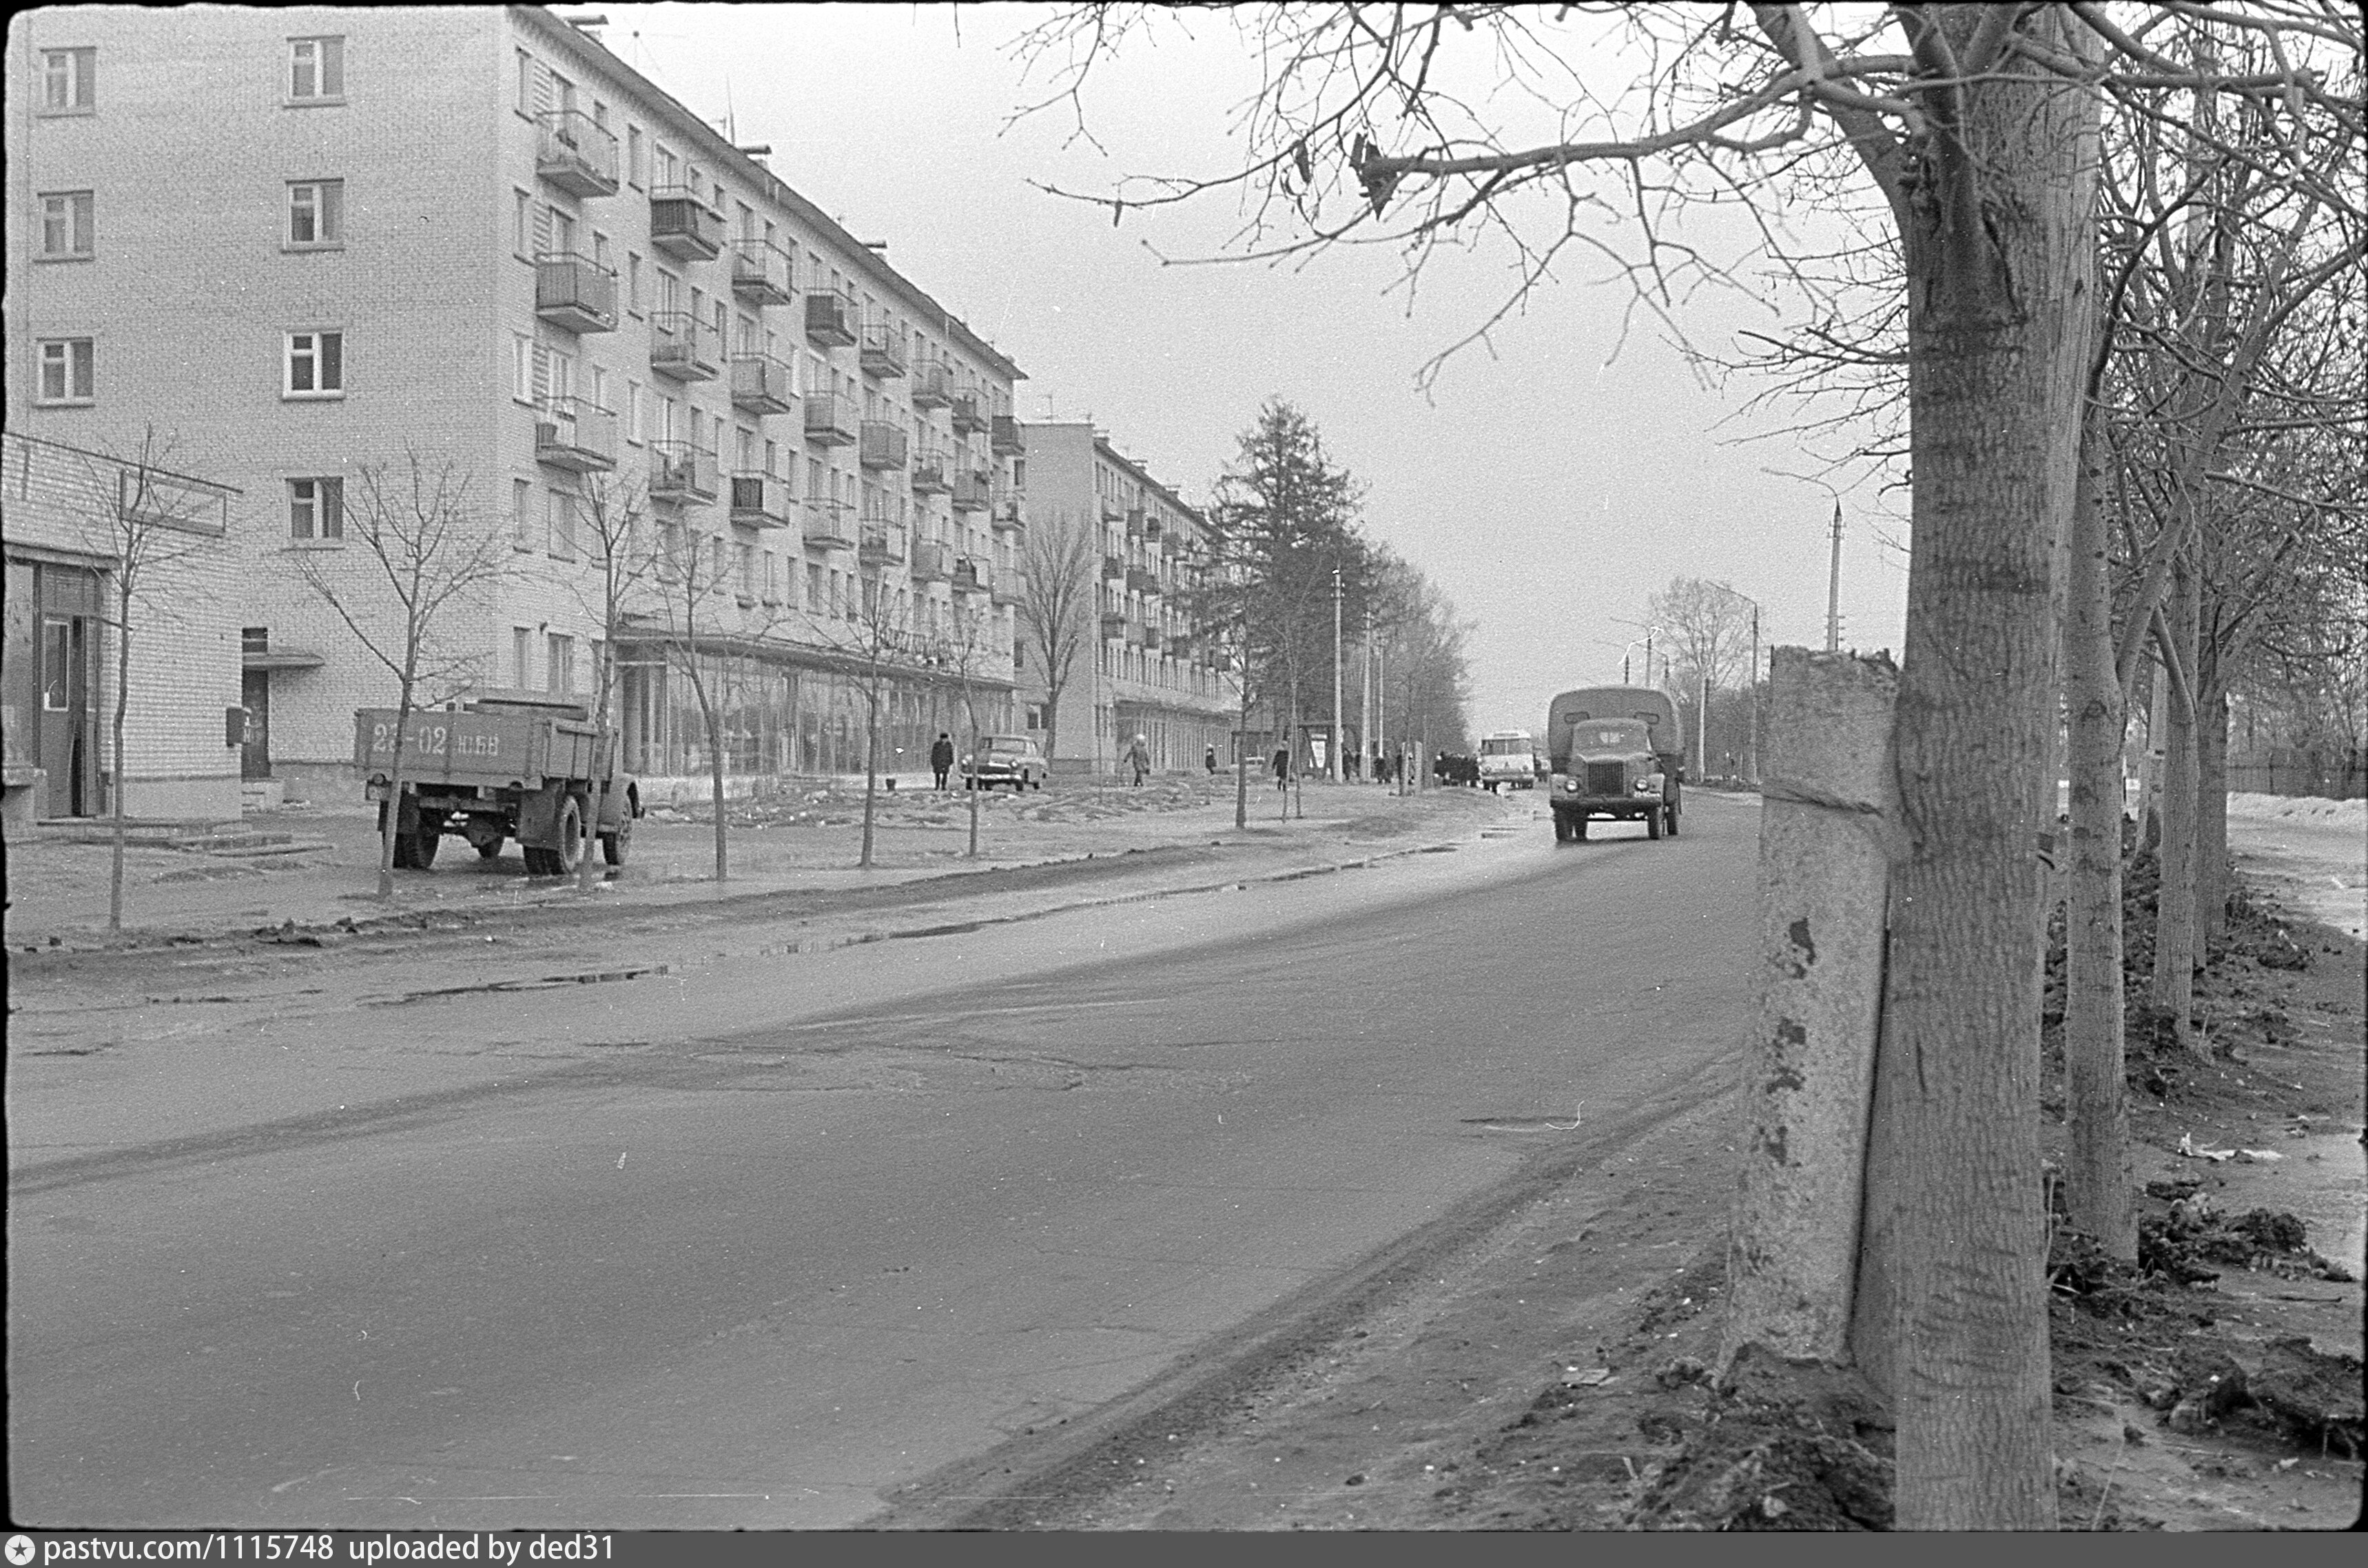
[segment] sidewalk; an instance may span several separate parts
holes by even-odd
[[[978,797],[979,855],[969,857],[969,796],[899,785],[874,797],[873,867],[860,868],[862,779],[822,779],[727,805],[727,881],[713,880],[713,826],[702,809],[656,808],[636,824],[625,867],[601,867],[598,898],[604,910],[697,906],[786,892],[861,892],[924,881],[1191,846],[1279,875],[1365,859],[1470,834],[1523,806],[1466,790],[1437,790],[1402,798],[1379,786],[1308,784],[1298,801],[1303,816],[1283,818],[1277,791],[1252,779],[1247,824],[1236,829],[1231,776],[1157,778],[1138,789],[1110,780],[1064,779],[1025,796],[994,791]],[[572,904],[583,898],[574,880],[528,877],[516,845],[486,862],[448,835],[433,870],[396,872],[394,898],[378,898],[378,845],[372,808],[359,800],[297,803],[246,817],[250,831],[292,834],[297,852],[212,854],[140,844],[125,851],[124,939],[145,947],[221,939],[292,923],[299,928],[413,920],[426,914],[487,914]],[[14,950],[106,947],[110,846],[40,837],[7,843],[6,940]]]

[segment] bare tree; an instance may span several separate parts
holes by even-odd
[[[401,826],[404,732],[424,691],[429,707],[481,682],[486,653],[452,625],[451,612],[484,606],[494,590],[516,574],[512,547],[472,501],[470,480],[450,459],[436,464],[414,449],[400,468],[391,463],[363,464],[356,471],[346,510],[346,538],[362,549],[306,551],[297,560],[300,575],[398,684],[397,723],[386,799],[381,807],[379,897],[392,899]]]
[[[602,627],[593,674],[594,767],[578,867],[579,886],[588,892],[598,879],[593,848],[596,835],[610,866],[622,865],[630,838],[632,815],[631,801],[619,803],[619,826],[610,834],[599,830],[616,735],[613,712],[619,643],[631,630],[632,608],[657,571],[658,562],[650,548],[646,484],[597,472],[585,475],[577,488],[577,517],[584,527],[592,577],[575,583],[579,601]]]
[[[218,551],[225,527],[221,493],[165,466],[173,457],[174,442],[150,425],[129,454],[85,453],[81,460],[81,497],[76,522],[85,547],[107,561],[114,609],[107,623],[115,636],[115,692],[109,728],[111,840],[108,934],[120,937],[122,924],[124,862],[128,831],[125,726],[131,691],[135,631],[145,620],[175,615],[172,597],[155,591],[154,578],[209,551]]]
[[[1030,514],[1019,554],[1029,590],[1019,609],[1026,644],[1045,685],[1045,750],[1048,761],[1056,754],[1059,704],[1074,676],[1076,660],[1099,635],[1096,615],[1100,549],[1096,523],[1063,508]]]
[[[1565,251],[1594,248],[1626,272],[1640,307],[1666,314],[1686,283],[1725,275],[1663,221],[1679,206],[1743,201],[1766,227],[1805,170],[1872,187],[1898,249],[1907,324],[1913,530],[1907,644],[1897,699],[1901,817],[1852,1352],[1898,1405],[1898,1518],[1909,1528],[2053,1526],[2043,1215],[2037,1184],[2039,873],[2032,854],[2050,774],[2055,552],[2072,506],[2083,372],[2092,337],[2092,195],[2101,99],[2172,82],[2357,124],[2355,101],[2283,53],[2271,69],[2237,75],[2188,69],[2093,4],[1907,6],[1826,15],[1776,3],[1721,10],[1624,6],[1615,20],[1650,52],[1632,96],[1581,73],[1596,18],[1501,6],[1408,10],[1333,6],[1230,11],[1268,73],[1245,115],[1243,167],[1209,176],[1147,177],[1097,199],[1116,215],[1232,188],[1248,193],[1247,254],[1293,256],[1360,237],[1400,245],[1414,275],[1429,254],[1484,228],[1508,239],[1519,261],[1519,287],[1464,342],[1498,330]],[[1035,53],[1065,72],[1051,102],[1076,106],[1092,66],[1144,12],[1073,7],[1038,30]],[[2358,28],[2345,13],[2298,6],[2232,16],[2290,51],[2317,38],[2357,58]],[[1623,253],[1599,221],[1618,201],[1640,226],[1641,254]],[[1524,100],[1543,107],[1534,138],[1491,120]],[[1548,214],[1534,238],[1520,232],[1526,211]]]
[[[932,628],[922,626],[915,613],[919,601],[908,591],[896,589],[887,567],[904,560],[902,531],[882,524],[868,536],[886,548],[879,562],[849,585],[857,596],[852,604],[832,607],[835,619],[828,634],[852,665],[852,677],[865,703],[865,787],[859,867],[873,867],[882,710],[892,706],[897,689],[933,671]]]
[[[966,731],[963,756],[983,763],[984,729],[979,715],[980,682],[992,653],[994,617],[975,605],[976,595],[957,595],[937,633],[928,640],[930,660],[939,677],[951,687],[961,706]],[[969,820],[966,855],[973,858],[979,854],[980,813],[985,789],[975,773],[964,781]]]
[[[1676,575],[1665,589],[1648,597],[1647,620],[1661,629],[1672,645],[1677,677],[1688,690],[1705,678],[1713,687],[1723,688],[1732,685],[1748,664],[1753,615],[1748,602],[1725,583]]]

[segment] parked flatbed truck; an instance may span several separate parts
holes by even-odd
[[[402,733],[402,792],[396,821],[393,864],[402,869],[427,869],[447,833],[464,837],[484,859],[495,857],[506,840],[515,838],[523,848],[529,875],[558,875],[575,869],[582,858],[582,829],[595,779],[602,784],[598,839],[609,865],[623,864],[634,819],[642,814],[637,781],[617,771],[618,736],[609,734],[604,755],[595,758],[597,734],[584,704],[539,692],[489,691],[455,708],[416,710]],[[396,743],[397,709],[381,708],[356,712],[355,759],[383,826]]]

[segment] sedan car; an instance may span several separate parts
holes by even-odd
[[[1008,784],[1016,790],[1041,789],[1048,766],[1037,741],[1025,735],[991,735],[985,737],[981,753],[962,757],[961,767],[966,788],[992,788],[998,784]]]

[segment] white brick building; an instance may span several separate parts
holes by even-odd
[[[850,676],[860,604],[880,603],[925,642],[959,622],[990,655],[973,670],[990,728],[1011,721],[1013,596],[994,589],[1021,521],[1011,484],[1013,363],[769,171],[577,28],[540,7],[172,9],[85,6],[19,13],[8,32],[8,426],[59,443],[109,444],[152,422],[245,498],[233,516],[247,705],[258,711],[247,775],[345,769],[354,708],[393,701],[393,682],[298,576],[302,555],[353,581],[368,567],[348,542],[361,468],[421,457],[466,477],[478,525],[510,537],[518,573],[456,632],[478,655],[473,685],[589,691],[602,637],[578,514],[590,485],[646,498],[651,535],[703,540],[732,587],[705,633],[734,774],[858,768],[863,709]],[[627,765],[646,776],[704,772],[708,758],[681,672],[647,636],[620,640]],[[912,749],[951,719],[949,684],[917,662],[889,694],[890,744]]]
[[[224,721],[240,704],[241,668],[236,573],[226,529],[234,494],[198,477],[132,463],[10,433],[0,437],[0,540],[6,554],[6,638],[0,655],[0,731],[9,821],[112,813],[112,726],[117,688],[123,559],[134,557],[124,739],[125,809],[131,817],[234,820],[240,815],[240,756]]]

